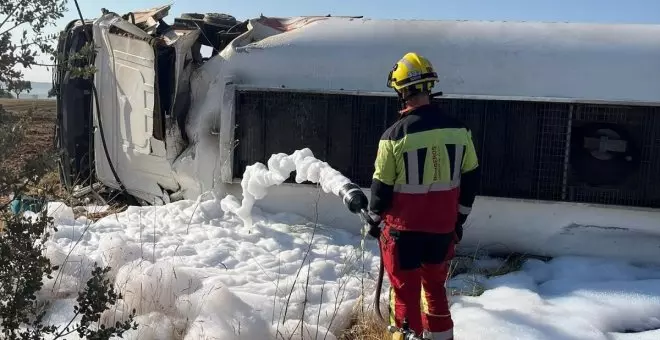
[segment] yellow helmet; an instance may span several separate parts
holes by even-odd
[[[413,95],[420,93],[430,93],[435,84],[438,80],[437,74],[434,70],[432,64],[424,57],[415,53],[411,52],[404,55],[393,67],[389,74],[387,86],[394,89],[402,100],[404,100]]]

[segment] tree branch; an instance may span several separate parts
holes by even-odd
[[[0,28],[2,28],[7,21],[14,15],[20,6],[17,5],[10,14],[8,14],[6,18],[0,24]]]
[[[53,64],[45,64],[34,62],[33,63],[32,61],[31,66],[39,66],[50,67],[54,67],[57,65]]]
[[[36,41],[30,41],[32,42],[27,42],[16,46],[17,49],[22,49],[31,46],[36,45],[38,46],[40,42]]]
[[[73,329],[64,334],[63,334],[73,322],[78,315],[80,315],[80,313],[81,312],[77,311],[72,318],[71,318],[66,326],[60,330],[60,331],[53,339],[53,340],[58,339],[63,336],[66,336],[70,334],[79,329],[79,327]]]
[[[20,22],[15,25],[12,27],[6,30],[1,33],[0,32],[0,36],[2,36],[9,33],[12,30],[23,24],[28,23],[24,21],[25,22]]]

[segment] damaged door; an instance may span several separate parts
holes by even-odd
[[[114,62],[116,77],[116,83],[120,120],[120,131],[124,149],[130,149],[135,152],[147,155],[151,154],[151,138],[154,132],[155,74],[155,57],[153,48],[146,42],[112,34],[110,40],[113,50]]]
[[[178,187],[172,176],[171,166],[166,158],[165,141],[163,137],[163,118],[157,104],[156,54],[151,42],[153,38],[136,26],[116,16],[107,14],[95,23],[94,41],[99,48],[96,65],[98,69],[95,79],[99,94],[100,114],[104,127],[109,126],[106,137],[114,147],[110,152],[113,158],[112,162],[118,170],[120,180],[132,195],[150,201],[157,199],[168,200],[164,188],[174,192]],[[116,183],[108,167],[97,164],[97,174],[104,183]],[[101,156],[100,142],[96,142],[96,154]],[[103,163],[108,163],[104,158]]]

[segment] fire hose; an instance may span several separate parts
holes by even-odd
[[[357,184],[353,183],[348,183],[341,188],[339,192],[339,196],[350,212],[359,215],[363,223],[370,226],[375,224],[375,220],[368,214],[368,200],[365,194]],[[380,297],[382,286],[384,273],[383,258],[381,252],[374,302],[375,312],[378,318],[383,322],[385,322],[380,309]],[[404,319],[401,327],[388,325],[387,329],[389,333],[394,333],[398,332],[402,334],[404,340],[424,340],[422,337],[418,336],[409,328],[408,321]],[[377,239],[380,252],[380,239]]]
[[[359,215],[364,224],[373,225],[375,222],[368,212],[368,199],[364,193],[358,185],[354,183],[348,183],[341,188],[339,192],[339,196],[350,212]],[[384,322],[384,319],[381,313],[380,306],[380,297],[384,273],[383,258],[381,253],[379,267],[379,269],[374,300],[375,312],[379,319]],[[379,252],[380,250],[380,240],[378,240]]]

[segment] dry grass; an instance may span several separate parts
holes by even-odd
[[[89,220],[93,222],[97,221],[102,218],[120,213],[127,209],[129,207],[125,203],[115,202],[108,202],[109,207],[107,210],[100,212],[89,212],[85,210],[83,211],[76,211],[74,208],[74,215],[76,218],[80,216],[85,216]]]
[[[381,321],[372,314],[366,315],[358,315],[353,322],[352,326],[339,337],[339,340],[392,340],[392,335],[386,331],[387,325]],[[384,317],[388,317],[385,314]]]

